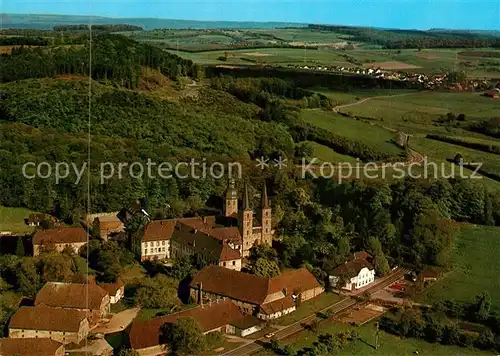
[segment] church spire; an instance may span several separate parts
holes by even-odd
[[[263,193],[262,191],[261,202],[261,208],[269,208],[269,203],[267,193],[267,189],[265,181],[264,180]]]
[[[243,206],[243,210],[251,210],[251,208],[249,202],[248,188],[248,184],[246,183],[245,182],[244,189],[244,193]]]

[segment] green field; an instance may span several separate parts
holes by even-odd
[[[466,120],[464,125],[472,121],[494,117],[500,112],[500,102],[482,96],[478,93],[467,93],[437,92],[419,92],[406,95],[396,95],[392,97],[385,97],[373,98],[359,104],[340,110],[344,112],[349,113],[355,116],[368,117],[383,120],[384,125],[397,129],[401,129],[410,134],[435,132],[442,133],[448,132],[448,128],[431,126],[434,121],[449,113],[460,114],[466,114]],[[457,132],[463,132],[460,127],[450,129]],[[475,136],[471,132],[468,136]]]
[[[364,122],[344,117],[332,111],[325,111],[317,109],[308,109],[301,112],[301,116],[306,122],[327,130],[339,135],[355,140],[361,140],[368,145],[375,147],[381,151],[393,155],[397,155],[404,152],[390,141],[396,137],[394,133],[378,126],[369,124]]]
[[[336,152],[330,148],[312,141],[304,141],[307,143],[313,148],[313,157],[317,159],[318,163],[320,162],[341,163],[349,163],[354,164],[359,163],[357,159],[351,156],[341,154]]]
[[[291,313],[280,318],[276,322],[276,324],[281,325],[288,325],[301,320],[305,318],[319,310],[323,309],[336,303],[340,301],[341,297],[337,294],[325,292],[319,296],[311,300],[301,303],[297,310]]]
[[[492,305],[496,310],[500,309],[500,265],[497,258],[500,254],[500,227],[490,227],[478,226],[476,227],[463,228],[456,239],[453,254],[453,270],[446,275],[427,290],[424,295],[420,298],[422,302],[431,303],[441,300],[453,300],[461,302],[473,302],[475,296],[479,293],[487,291],[491,296]]]
[[[35,229],[26,225],[24,219],[28,218],[33,211],[27,209],[21,208],[16,208],[4,207],[0,206],[0,232],[5,232],[9,231],[13,233],[27,233],[31,232]]]
[[[457,346],[445,346],[438,344],[429,343],[423,340],[410,338],[403,338],[380,331],[379,342],[379,350],[374,349],[375,342],[376,328],[374,323],[370,323],[359,327],[354,327],[360,336],[360,340],[350,344],[340,352],[341,355],[372,356],[380,355],[387,356],[393,356],[412,355],[417,351],[422,355],[429,356],[462,355],[466,356],[471,355],[492,355],[492,352],[485,352],[475,349],[462,348]],[[317,336],[314,332],[308,331],[304,331],[297,336],[282,343],[280,345],[292,344],[295,350],[299,350],[305,347],[309,347],[317,340]],[[354,328],[347,325],[328,321],[324,321],[320,326],[318,334],[325,333],[336,333]],[[273,354],[265,351],[259,354],[263,355]]]

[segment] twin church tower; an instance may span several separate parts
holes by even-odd
[[[245,182],[243,200],[243,205],[241,210],[239,210],[238,203],[238,192],[235,186],[234,180],[230,180],[226,192],[225,196],[224,213],[226,217],[236,218],[238,221],[238,228],[242,238],[242,251],[243,257],[247,257],[251,248],[257,245],[266,244],[272,246],[272,238],[274,234],[274,230],[272,230],[272,213],[268,198],[266,185],[264,184],[261,196],[261,202],[259,212],[255,213],[249,202],[248,186]]]

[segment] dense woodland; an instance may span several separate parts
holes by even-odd
[[[13,81],[30,78],[53,77],[57,75],[89,75],[89,61],[92,60],[92,78],[99,80],[107,80],[127,88],[137,88],[140,77],[141,65],[157,69],[166,76],[173,79],[188,75],[196,78],[199,73],[197,66],[190,61],[164,51],[156,47],[134,41],[122,36],[109,34],[101,34],[92,39],[92,55],[90,59],[88,42],[79,46],[59,46],[48,48],[28,48],[22,47],[13,49],[12,54],[3,54],[0,66],[0,76],[3,82]]]
[[[323,31],[330,31],[350,35],[349,40],[355,42],[362,42],[381,46],[388,49],[433,48],[485,48],[489,47],[496,48],[500,48],[500,38],[491,35],[485,34],[462,32],[449,32],[409,30],[386,30],[371,28],[354,27],[321,25],[309,25],[308,28]]]

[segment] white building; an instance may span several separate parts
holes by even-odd
[[[357,290],[374,282],[375,278],[375,269],[369,261],[371,260],[371,256],[363,250],[362,252],[356,253],[350,256],[346,262],[332,270],[329,274],[329,280],[332,287],[339,289],[343,289],[351,291]],[[345,282],[343,286],[338,285],[341,280]]]

